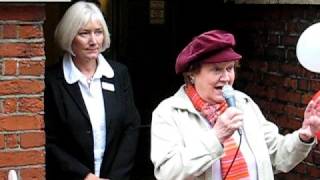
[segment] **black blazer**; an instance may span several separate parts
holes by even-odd
[[[45,92],[44,96],[45,112],[46,150],[46,180],[83,180],[87,174],[94,171],[93,137],[92,128],[89,117],[78,83],[68,84],[65,80],[63,73],[61,62],[45,71]],[[100,82],[106,82],[114,84],[115,91],[106,90],[102,88],[106,114],[106,123],[107,131],[106,148],[101,166],[100,177],[105,178],[109,178],[112,180],[123,180],[130,179],[130,172],[133,166],[138,140],[138,127],[140,124],[140,118],[134,103],[132,89],[128,72],[126,67],[119,63],[112,61],[108,61],[115,73],[113,78],[102,77]]]

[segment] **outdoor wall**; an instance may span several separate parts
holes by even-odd
[[[44,46],[43,30],[42,26],[45,19],[45,13],[43,4],[26,3],[16,4],[12,3],[8,4],[2,3],[0,6],[0,179],[6,179],[8,170],[15,169],[22,180],[35,179],[44,179],[44,143],[45,141],[43,127],[44,129],[43,117],[44,63],[45,59]]]
[[[250,95],[258,104],[268,120],[272,121],[280,127],[280,131],[285,134],[301,127],[304,109],[314,93],[320,90],[320,75],[306,70],[299,64],[295,52],[298,39],[301,34],[307,27],[316,22],[320,22],[320,6],[312,5],[235,5],[226,7],[226,12],[233,12],[224,16],[224,21],[229,23],[228,26],[235,32],[237,40],[237,49],[243,56],[237,77],[236,86],[243,91]],[[312,180],[320,178],[320,150],[318,145],[312,151],[305,161],[301,163],[292,171],[286,174],[280,174],[276,176],[279,180]]]
[[[320,5],[262,4],[258,5],[223,3],[216,1],[204,1],[200,3],[190,0],[180,0],[166,1],[165,23],[159,25],[149,24],[148,13],[148,0],[131,0],[128,5],[129,23],[128,27],[127,56],[128,61],[124,61],[128,66],[130,70],[136,97],[135,99],[141,114],[144,125],[141,129],[141,138],[139,146],[137,165],[137,177],[146,177],[135,179],[153,180],[153,168],[149,157],[151,112],[161,100],[173,94],[182,83],[182,78],[174,73],[175,58],[185,45],[195,36],[203,32],[213,29],[224,29],[235,34],[237,41],[236,50],[244,56],[236,78],[236,88],[248,94],[260,107],[267,119],[278,125],[281,133],[285,134],[300,128],[302,123],[304,109],[314,93],[320,89],[320,75],[306,71],[299,63],[296,57],[295,50],[298,39],[302,32],[313,23],[320,21]],[[276,175],[277,180],[314,180],[320,178],[320,145],[315,146],[307,158],[294,169],[288,173]],[[146,79],[152,76],[152,80]]]

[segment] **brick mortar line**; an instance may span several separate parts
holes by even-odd
[[[25,97],[30,98],[35,98],[39,97],[43,98],[43,93],[39,94],[33,94],[19,95],[2,95],[0,96],[0,100],[2,100],[10,98],[18,98],[16,99],[23,98],[27,98]]]
[[[44,43],[45,41],[45,39],[43,38],[35,38],[33,39],[0,39],[0,43],[4,44],[9,43]]]
[[[12,20],[0,20],[0,25],[6,24],[21,25],[27,25],[31,24],[36,25],[42,25],[44,24],[44,20],[36,21],[28,21]]]

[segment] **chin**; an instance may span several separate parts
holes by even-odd
[[[92,55],[88,56],[88,59],[97,59],[98,57],[98,55]]]

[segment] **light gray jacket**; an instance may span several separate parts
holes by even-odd
[[[162,101],[154,111],[152,115],[151,138],[151,159],[155,167],[154,172],[157,179],[164,180],[212,180],[212,164],[221,157],[223,153],[223,148],[216,136],[214,130],[208,126],[199,113],[193,106],[191,102],[185,93],[182,86],[175,95]],[[244,124],[243,128],[244,134],[256,160],[258,176],[259,180],[274,180],[274,173],[281,172],[288,172],[306,157],[315,142],[307,144],[300,141],[297,131],[284,136],[279,133],[276,125],[266,120],[258,107],[249,96],[239,91],[235,91],[236,103],[238,108],[242,110],[244,114]]]

